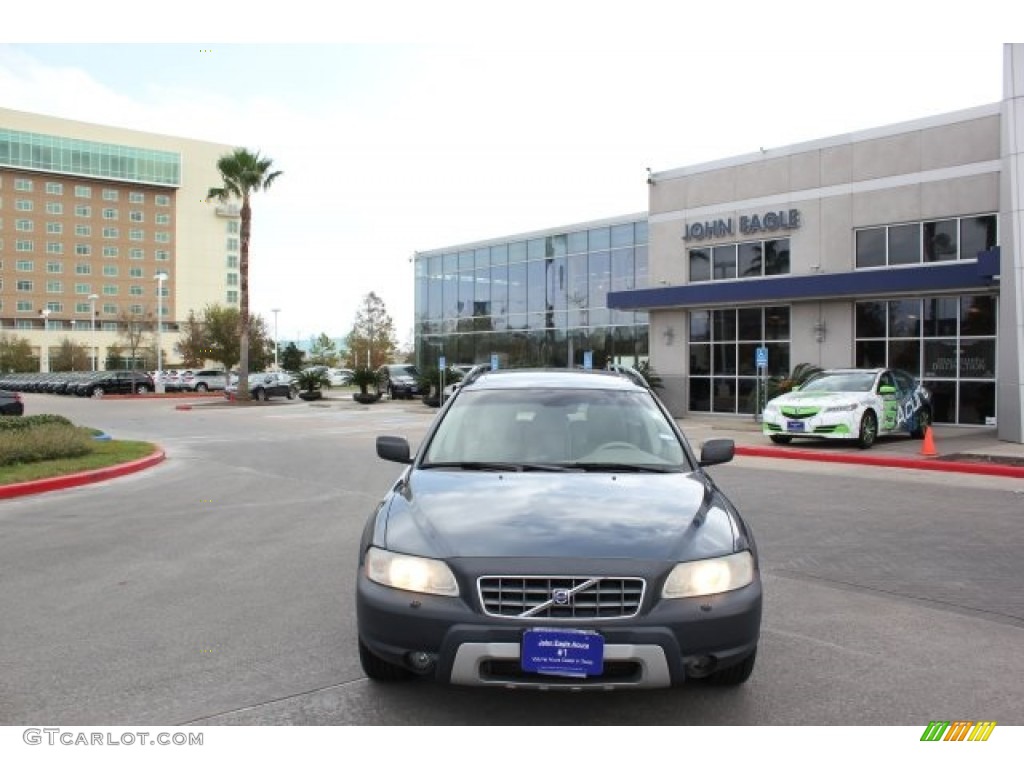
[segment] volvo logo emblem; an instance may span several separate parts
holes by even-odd
[[[570,601],[570,590],[563,588],[557,588],[552,591],[551,596],[555,605],[567,605]]]

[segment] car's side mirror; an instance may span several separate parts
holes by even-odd
[[[378,436],[376,439],[376,448],[378,457],[390,461],[406,464],[410,464],[412,460],[410,456],[410,447],[406,438],[398,436]]]
[[[893,394],[897,392],[897,390],[894,386],[888,385],[884,385],[879,388],[879,394],[885,395],[888,394]]]
[[[729,462],[734,458],[735,452],[735,442],[731,439],[724,439],[723,438],[706,440],[702,445],[699,465],[706,466]]]

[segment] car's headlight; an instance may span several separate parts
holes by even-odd
[[[778,410],[778,407],[774,402],[770,402],[764,406],[763,415],[769,415],[773,416],[777,414]]]
[[[730,555],[706,560],[682,563],[675,566],[666,581],[662,594],[663,598],[681,598],[702,596],[716,594],[738,589],[751,583],[753,579],[754,563],[752,555],[748,550]]]
[[[828,413],[851,412],[856,410],[859,406],[859,405],[855,403],[853,404],[849,404],[829,406],[824,409],[824,412]]]
[[[407,591],[448,596],[458,596],[459,592],[458,585],[449,567],[442,561],[391,552],[371,547],[366,554],[366,574],[370,580],[383,585]]]

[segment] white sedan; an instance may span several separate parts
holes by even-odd
[[[762,418],[763,433],[776,443],[785,444],[796,438],[824,438],[856,441],[860,448],[870,448],[880,435],[907,433],[916,438],[922,438],[932,419],[931,393],[907,372],[895,369],[873,369],[842,369],[828,370],[815,375],[795,390],[772,399],[766,404]]]

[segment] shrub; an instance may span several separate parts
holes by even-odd
[[[0,466],[82,456],[92,452],[94,443],[90,430],[68,424],[49,422],[26,429],[8,429],[0,430]]]
[[[68,419],[62,416],[54,414],[36,414],[28,416],[0,416],[0,432],[9,431],[26,430],[49,424],[56,424],[66,426],[73,426],[73,423]]]

